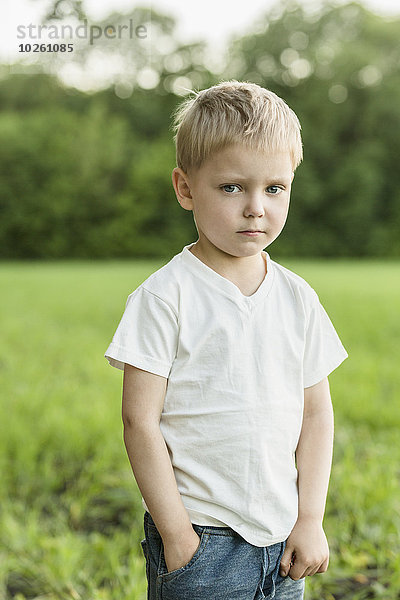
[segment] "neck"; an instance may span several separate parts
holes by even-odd
[[[263,281],[266,275],[267,269],[266,261],[262,252],[253,256],[245,257],[236,257],[225,253],[221,251],[217,253],[211,252],[205,252],[203,248],[196,242],[189,250],[201,261],[220,275],[231,281],[241,290],[244,295],[250,295],[256,291]]]

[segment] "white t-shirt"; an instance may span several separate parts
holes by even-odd
[[[153,274],[128,297],[125,311],[105,356],[112,366],[122,369],[126,363],[167,378],[168,382],[160,427],[168,448],[179,491],[192,522],[202,525],[226,524],[255,546],[265,546],[286,540],[296,522],[298,505],[295,453],[302,424],[304,389],[321,381],[346,358],[347,354],[315,292],[302,278],[271,260],[268,254],[263,252],[267,265],[267,275],[255,293],[250,296],[244,296],[236,285],[210,268],[190,252],[190,244],[167,264]]]

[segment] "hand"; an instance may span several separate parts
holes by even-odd
[[[329,548],[321,522],[310,519],[303,519],[299,518],[296,523],[287,541],[285,550],[280,565],[280,575],[284,577],[289,575],[291,579],[296,580],[319,573],[323,573],[327,570],[329,561]]]
[[[168,573],[184,566],[189,562],[196,552],[200,544],[200,538],[193,528],[188,533],[188,534],[178,541],[163,542],[164,548],[164,556],[168,571]]]

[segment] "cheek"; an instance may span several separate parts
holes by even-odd
[[[269,217],[274,223],[278,224],[286,220],[288,212],[289,205],[288,202],[284,202],[270,207],[269,213]]]
[[[213,226],[216,228],[218,228],[222,222],[226,222],[230,220],[232,216],[232,211],[228,207],[216,202],[209,202],[204,205],[198,213],[198,216],[202,221],[206,221],[209,226]]]

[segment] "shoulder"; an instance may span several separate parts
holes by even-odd
[[[178,310],[180,293],[180,289],[184,282],[186,275],[180,253],[172,258],[169,262],[149,276],[130,296],[130,297],[140,293],[142,296],[151,296],[168,305],[176,313]]]
[[[275,270],[275,285],[281,290],[291,295],[296,300],[301,302],[306,306],[314,305],[320,301],[316,292],[306,280],[289,269],[281,265],[275,261],[271,260],[272,265]]]

